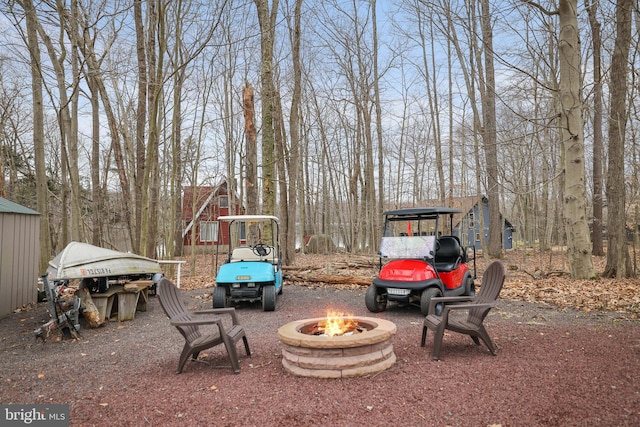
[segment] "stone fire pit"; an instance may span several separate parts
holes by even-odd
[[[388,320],[366,317],[354,317],[348,319],[356,321],[360,328],[358,332],[349,335],[329,336],[312,335],[307,332],[316,329],[316,324],[326,319],[322,318],[307,319],[291,322],[279,328],[278,335],[283,346],[282,353],[283,357],[282,362],[284,368],[287,372],[300,376],[323,378],[337,378],[361,376],[386,370],[394,364],[396,360],[391,339],[396,332],[396,325]]]

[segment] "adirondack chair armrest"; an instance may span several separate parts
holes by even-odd
[[[488,303],[477,303],[461,304],[445,305],[442,316],[445,323],[448,318],[449,312],[453,310],[465,310],[481,308],[490,308],[495,306],[496,304],[497,303],[493,302]]]
[[[488,308],[493,307],[497,304],[494,301],[489,303],[479,303],[457,304],[453,304],[445,305],[441,315],[437,315],[431,314],[428,317],[432,323],[441,324],[443,328],[448,323],[448,319],[449,315],[452,310],[465,310],[481,308]]]
[[[228,307],[226,308],[221,308],[209,309],[193,311],[192,314],[204,315],[209,314],[228,314],[231,316],[233,324],[236,325],[238,324],[238,320],[235,308],[233,307]]]
[[[464,302],[470,302],[475,298],[471,296],[455,296],[453,297],[433,297],[430,302],[429,309],[429,313],[435,313],[435,305],[439,303],[443,303],[445,305],[452,304],[456,304]]]
[[[492,302],[488,303],[478,303],[460,304],[446,305],[443,309],[449,311],[454,310],[464,309],[481,308],[487,308],[496,306],[496,302]]]
[[[222,318],[218,316],[214,316],[216,317],[212,317],[205,319],[192,319],[174,320],[170,320],[170,324],[173,326],[187,326],[208,325],[212,325],[217,324],[221,326]]]

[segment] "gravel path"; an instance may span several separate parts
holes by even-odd
[[[237,312],[249,338],[253,356],[248,359],[240,346],[242,374],[233,375],[221,346],[211,349],[196,362],[188,362],[182,374],[174,374],[183,340],[165,317],[155,297],[150,298],[148,312],[137,313],[134,322],[111,322],[99,329],[82,329],[82,340],[36,342],[31,333],[48,318],[45,305],[0,319],[0,402],[30,404],[66,403],[71,405],[71,426],[139,426],[148,425],[175,426],[387,426],[395,424],[406,426],[640,426],[640,323],[601,313],[563,312],[544,306],[502,299],[484,322],[500,350],[495,358],[483,347],[475,347],[467,336],[446,335],[439,363],[430,359],[431,334],[424,349],[420,347],[422,317],[417,308],[392,306],[378,316],[395,322],[398,328],[393,344],[398,361],[390,370],[365,377],[331,380],[294,377],[283,372],[277,329],[292,320],[326,315],[327,307],[355,315],[375,317],[364,306],[364,290],[347,290],[324,287],[286,286],[274,312],[261,312],[260,304],[239,306]],[[210,289],[183,291],[183,298],[190,308],[210,308]]]

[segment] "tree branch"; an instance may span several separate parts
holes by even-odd
[[[557,9],[553,11],[551,11],[545,8],[538,3],[531,0],[522,0],[523,3],[530,5],[536,8],[546,15],[551,16],[556,15],[559,13]]]

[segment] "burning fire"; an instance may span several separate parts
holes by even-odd
[[[318,322],[318,327],[317,334],[331,337],[335,336],[339,336],[356,332],[363,332],[357,321],[350,315],[346,315],[335,311],[328,311],[326,319],[324,319]]]

